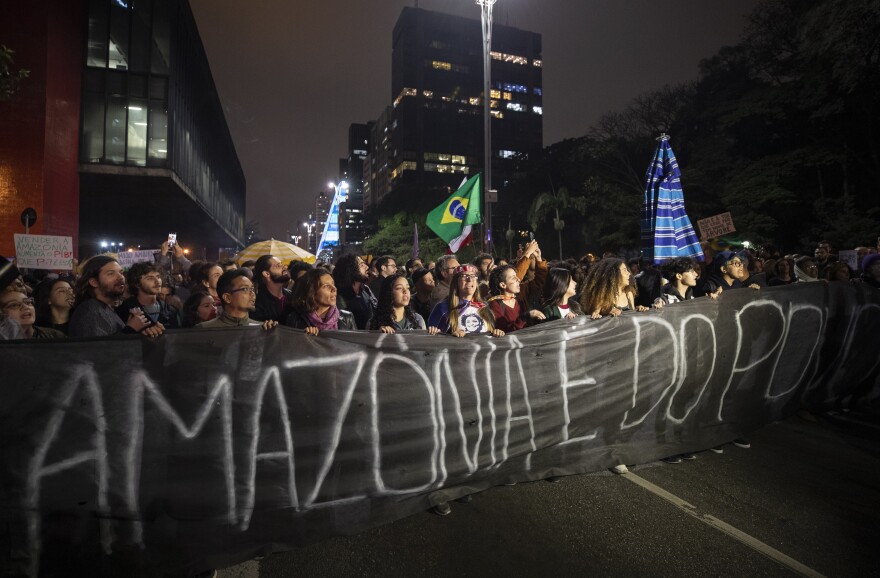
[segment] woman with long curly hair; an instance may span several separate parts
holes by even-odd
[[[410,307],[411,299],[411,294],[408,280],[403,273],[392,275],[382,279],[379,290],[377,311],[371,321],[370,329],[380,330],[384,333],[393,333],[397,331],[414,330],[426,330],[424,318]]]
[[[437,303],[432,311],[428,323],[428,332],[434,334],[440,332],[462,337],[471,333],[488,333],[497,337],[504,336],[504,331],[495,328],[495,321],[491,309],[487,304],[477,300],[475,296],[478,288],[478,269],[472,265],[462,265],[455,268],[451,281],[448,298]]]
[[[598,319],[605,315],[618,316],[623,312],[628,310],[647,311],[647,307],[635,305],[636,287],[631,283],[632,274],[626,263],[621,259],[609,257],[592,264],[585,280],[580,302],[583,311],[594,319]]]

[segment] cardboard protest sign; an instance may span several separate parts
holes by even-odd
[[[728,212],[706,218],[698,221],[697,224],[703,240],[719,237],[736,231],[733,222],[731,214]]]
[[[850,270],[854,271],[858,271],[858,256],[857,251],[853,250],[842,250],[838,252],[838,260],[847,264]]]
[[[72,237],[44,235],[14,234],[14,240],[16,251],[16,263],[19,268],[32,269],[63,270],[72,270],[73,263]]]
[[[152,250],[141,250],[139,251],[126,251],[118,253],[118,261],[123,268],[129,268],[136,263],[145,262],[153,262],[156,251]]]

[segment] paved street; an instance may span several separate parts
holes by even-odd
[[[453,503],[453,514],[444,518],[426,513],[350,537],[334,539],[222,570],[221,577],[350,576],[544,576],[558,575],[671,576],[880,576],[880,419],[848,414],[822,417],[814,423],[798,417],[767,427],[751,436],[752,449],[725,446],[723,454],[701,453],[696,461],[672,465],[657,462],[632,468],[630,474],[619,476],[607,472],[566,478],[559,484],[539,482],[496,488],[475,496],[471,504]]]

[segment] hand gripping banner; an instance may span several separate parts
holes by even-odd
[[[0,343],[3,383],[0,394],[0,469],[2,473],[2,566],[6,573],[25,575],[183,575],[383,524],[424,510],[435,504],[504,483],[596,471],[618,464],[638,464],[727,442],[806,407],[816,410],[876,402],[880,365],[876,340],[880,323],[880,295],[874,289],[842,283],[815,283],[776,288],[726,292],[716,301],[703,299],[667,306],[663,311],[548,323],[497,339],[329,331],[316,338],[288,328],[175,331],[155,340],[137,338]]]

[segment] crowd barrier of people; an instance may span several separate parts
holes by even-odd
[[[742,289],[760,291],[763,287],[815,282],[850,282],[880,289],[880,251],[875,247],[858,247],[858,270],[838,260],[828,242],[820,242],[812,255],[784,254],[775,247],[714,251],[708,243],[704,247],[705,261],[677,257],[660,266],[607,253],[600,257],[590,254],[578,259],[546,261],[536,240],[522,246],[510,263],[481,252],[469,263],[447,254],[434,261],[411,259],[401,269],[392,255],[380,255],[369,263],[356,254],[342,255],[334,264],[294,261],[286,264],[274,255],[264,255],[253,261],[190,262],[180,245],[163,244],[154,262],[137,263],[125,271],[114,255],[97,255],[83,262],[72,275],[39,271],[22,273],[8,262],[3,265],[0,298],[0,336],[10,340],[55,339],[136,334],[159,340],[165,331],[258,326],[269,332],[280,323],[318,337],[325,331],[423,332],[461,337],[485,333],[498,338],[536,324],[585,315],[593,319],[667,307],[693,299],[716,299],[724,292]],[[670,464],[696,458],[693,453],[665,457]],[[442,516],[450,512],[449,504],[440,504],[433,509]],[[612,468],[615,473],[627,473],[625,463]],[[748,440],[736,439],[733,444],[748,449]]]

